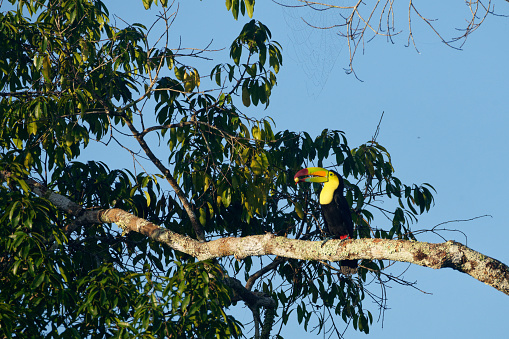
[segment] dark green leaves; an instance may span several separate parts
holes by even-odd
[[[252,20],[244,26],[240,34],[231,45],[230,50],[230,56],[238,68],[241,78],[238,83],[242,85],[241,95],[244,106],[248,106],[252,103],[256,106],[260,102],[268,106],[272,88],[276,85],[276,76],[282,63],[281,46],[276,42],[270,40],[271,34],[268,28],[261,23]],[[229,71],[229,81],[233,80],[235,68],[230,65],[228,70],[224,66],[218,65],[211,71],[211,76],[216,75],[216,84],[221,85],[221,80],[220,76],[221,68]],[[245,63],[241,62],[243,53],[246,49],[249,52]],[[269,69],[266,68],[267,50],[269,51]],[[252,57],[254,54],[258,54],[258,61],[254,61]]]
[[[234,17],[236,21],[238,19],[239,11],[244,16],[247,10],[248,17],[252,18],[254,11],[255,0],[226,0],[226,6],[227,10],[232,12],[233,17]]]
[[[147,26],[140,24],[110,25],[108,11],[102,2],[83,0],[54,2],[21,2],[24,13],[0,13],[0,86],[3,92],[0,102],[0,171],[10,173],[0,184],[0,269],[0,329],[5,337],[17,332],[33,338],[47,332],[48,336],[149,337],[240,337],[241,327],[227,312],[233,293],[224,285],[225,270],[216,263],[199,262],[135,232],[125,234],[115,225],[97,223],[74,229],[80,219],[33,195],[27,177],[37,178],[50,189],[82,206],[84,211],[118,208],[183,235],[195,236],[190,216],[175,192],[186,198],[209,239],[270,233],[305,240],[322,240],[325,234],[317,197],[320,185],[296,185],[292,178],[299,169],[312,165],[334,167],[345,177],[345,193],[355,224],[355,237],[412,238],[410,223],[433,205],[432,186],[406,185],[396,178],[390,153],[374,140],[351,150],[343,132],[329,129],[316,136],[304,132],[276,131],[274,121],[257,110],[249,117],[238,108],[268,105],[283,61],[281,46],[273,40],[270,30],[259,21],[249,20],[231,44],[229,59],[220,61],[209,70],[179,46],[152,46]],[[308,300],[367,333],[373,317],[362,308],[365,281],[383,267],[383,262],[363,261],[357,278],[341,276],[336,264],[281,259],[273,272],[279,285],[261,277],[259,289],[278,301],[284,324],[294,315],[306,329],[317,318],[320,330],[325,330],[325,323],[309,305]],[[125,164],[95,161],[96,149],[84,161],[77,161],[91,140],[107,147],[104,152],[114,155],[113,143],[133,159]],[[248,277],[259,269],[256,260],[231,261],[219,258],[238,277]],[[225,5],[237,19],[239,14],[253,16],[254,0],[228,0]],[[147,10],[159,1],[141,0]],[[387,217],[374,224],[377,209]],[[380,198],[389,201],[381,209]],[[203,51],[205,58],[216,57]]]

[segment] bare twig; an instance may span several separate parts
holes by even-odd
[[[331,10],[339,13],[337,21],[324,26],[317,25],[302,16],[301,18],[308,26],[314,29],[332,30],[337,36],[347,39],[349,50],[349,67],[348,72],[355,74],[353,61],[360,45],[364,49],[364,42],[369,41],[378,36],[386,37],[388,41],[394,42],[393,37],[403,31],[395,31],[395,5],[401,3],[393,0],[366,2],[359,0],[348,6],[339,6],[329,2],[320,2],[304,0],[273,0],[273,2],[283,7],[291,9],[299,9],[320,12]],[[489,14],[493,14],[493,7],[490,0],[486,4],[481,0],[469,1],[465,3],[470,14],[466,20],[466,24],[462,28],[456,29],[463,34],[446,40],[438,29],[434,19],[429,19],[420,13],[413,0],[409,0],[407,12],[408,32],[408,46],[411,42],[418,53],[418,51],[412,24],[412,14],[416,14],[419,19],[426,24],[437,37],[446,45],[454,49],[460,49],[470,34],[476,30],[484,21]],[[370,24],[377,17],[377,26]]]

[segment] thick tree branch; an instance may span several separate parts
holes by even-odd
[[[406,262],[435,269],[448,267],[467,274],[480,281],[504,293],[509,295],[509,267],[501,262],[453,241],[448,241],[444,243],[431,243],[401,240],[373,239],[362,239],[342,241],[338,240],[330,240],[322,247],[322,241],[310,241],[290,239],[268,233],[264,235],[257,235],[240,238],[223,238],[205,243],[200,242],[157,225],[119,209],[95,210],[81,210],[69,207],[69,198],[56,194],[51,194],[39,187],[36,193],[43,195],[59,208],[68,211],[74,215],[79,215],[80,224],[89,223],[114,223],[126,231],[134,231],[145,235],[174,249],[188,254],[201,260],[229,256],[233,256],[239,260],[249,256],[271,255],[302,260],[316,260],[339,261],[349,259],[389,260]],[[8,177],[9,173],[1,172],[4,178]],[[32,189],[36,187],[36,182],[31,183]]]
[[[118,209],[102,210],[99,217],[102,222],[115,223],[124,229],[139,232],[173,248],[202,260],[227,256],[233,256],[239,260],[249,256],[273,255],[302,260],[318,260],[339,261],[349,259],[389,260],[406,262],[435,269],[448,267],[467,274],[478,280],[487,284],[504,293],[509,295],[509,267],[497,260],[482,254],[454,241],[450,241],[443,243],[433,243],[399,240],[375,239],[363,239],[343,241],[337,240],[331,240],[322,247],[322,241],[310,241],[296,240],[270,234],[250,236],[241,238],[223,238],[206,243],[202,243],[164,228],[156,225]]]

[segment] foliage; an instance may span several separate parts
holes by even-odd
[[[230,46],[230,60],[204,71],[193,63],[197,54],[166,45],[149,46],[147,28],[139,23],[120,28],[111,24],[107,8],[101,1],[81,0],[35,2],[15,1],[18,10],[0,13],[0,147],[0,170],[10,175],[2,177],[0,208],[0,263],[2,288],[0,292],[0,329],[5,337],[25,337],[42,335],[80,337],[99,336],[239,337],[243,327],[228,313],[233,293],[224,283],[224,269],[216,262],[200,262],[136,234],[122,235],[114,225],[87,225],[70,234],[67,230],[76,218],[30,191],[27,177],[37,177],[46,186],[89,209],[119,208],[184,235],[197,236],[197,225],[192,223],[195,214],[208,239],[229,236],[244,236],[269,232],[305,240],[322,240],[319,206],[314,196],[319,187],[294,186],[293,174],[309,162],[321,166],[333,163],[341,167],[347,186],[347,195],[359,238],[414,239],[410,223],[434,204],[430,185],[405,185],[395,176],[389,152],[374,139],[351,150],[342,131],[326,130],[313,139],[307,132],[275,131],[272,119],[247,116],[237,107],[263,104],[267,108],[283,61],[281,49],[266,26],[254,19],[246,24]],[[310,321],[318,322],[320,331],[329,325],[319,308],[325,307],[366,334],[373,317],[363,306],[367,277],[379,278],[384,262],[363,261],[357,278],[341,276],[336,265],[283,259],[274,269],[279,279],[261,279],[255,287],[277,300],[280,319],[285,325],[292,315],[308,330]],[[130,135],[133,140],[121,145],[140,162],[152,161],[160,173],[139,173],[96,161],[80,162],[81,151],[98,142],[119,142],[118,135]],[[233,276],[250,277],[254,272],[252,258],[240,262],[222,258],[221,262]],[[237,19],[239,11],[252,17],[254,1],[227,1],[227,7]],[[153,135],[166,142],[168,158],[158,158],[153,151],[159,143],[146,141]],[[378,209],[391,219],[388,227],[373,227],[374,210]],[[381,209],[377,204],[383,197],[396,199],[399,205],[392,211]],[[160,1],[164,9],[160,20],[169,23],[167,1]],[[147,9],[158,1],[142,1]],[[138,156],[135,147],[141,148],[147,157]],[[187,200],[192,210],[184,207]]]

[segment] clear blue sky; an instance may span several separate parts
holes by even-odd
[[[479,29],[471,35],[461,52],[447,47],[415,18],[415,35],[421,55],[411,47],[404,47],[407,37],[404,33],[391,44],[380,38],[366,44],[365,53],[359,53],[355,60],[355,68],[363,83],[342,70],[348,66],[348,48],[330,32],[314,31],[295,22],[295,15],[269,1],[257,1],[254,18],[266,24],[283,47],[284,63],[268,109],[257,108],[256,116],[273,116],[279,129],[291,129],[317,135],[324,128],[345,130],[351,148],[368,141],[374,132],[381,114],[385,112],[378,141],[390,150],[397,176],[408,183],[431,183],[437,190],[435,207],[420,219],[413,229],[428,229],[442,222],[459,219],[466,219],[488,214],[493,216],[472,221],[445,225],[452,229],[459,229],[469,237],[467,246],[509,264],[509,251],[507,247],[509,210],[506,197],[509,187],[507,182],[509,110],[508,18],[489,17]],[[401,264],[396,265],[394,273],[405,271],[403,278],[416,282],[419,289],[433,294],[424,294],[412,288],[395,285],[387,291],[389,309],[384,314],[384,321],[372,324],[370,336],[378,338],[441,338],[446,337],[469,338],[501,338],[507,336],[506,324],[509,313],[509,297],[463,274],[447,269],[437,270]],[[227,48],[248,18],[241,18],[236,23],[224,6],[224,2],[188,0],[180,3],[180,12],[172,28],[172,40],[182,39],[183,47],[204,47],[213,39],[212,48]],[[469,14],[461,1],[455,4],[432,2],[438,7],[423,8],[423,15],[437,19],[447,38],[452,36]],[[111,14],[116,13],[129,22],[150,23],[155,12],[144,12],[140,2],[105,1]],[[286,337],[316,337],[314,333],[302,334],[299,326],[289,326],[281,333]],[[509,2],[495,1],[497,12],[509,15]],[[465,238],[460,233],[444,232],[443,237],[465,243]],[[441,242],[439,237],[429,234],[420,237],[422,241]],[[366,337],[350,328],[344,335],[349,338]],[[408,4],[404,4],[397,13],[405,21]],[[377,306],[368,304],[364,305],[377,317]],[[248,311],[240,309],[237,315],[250,317]],[[406,31],[407,23],[401,20],[397,26]],[[379,227],[387,227],[384,220],[378,219]],[[118,167],[130,167],[129,162]],[[108,151],[105,160],[112,156]]]

